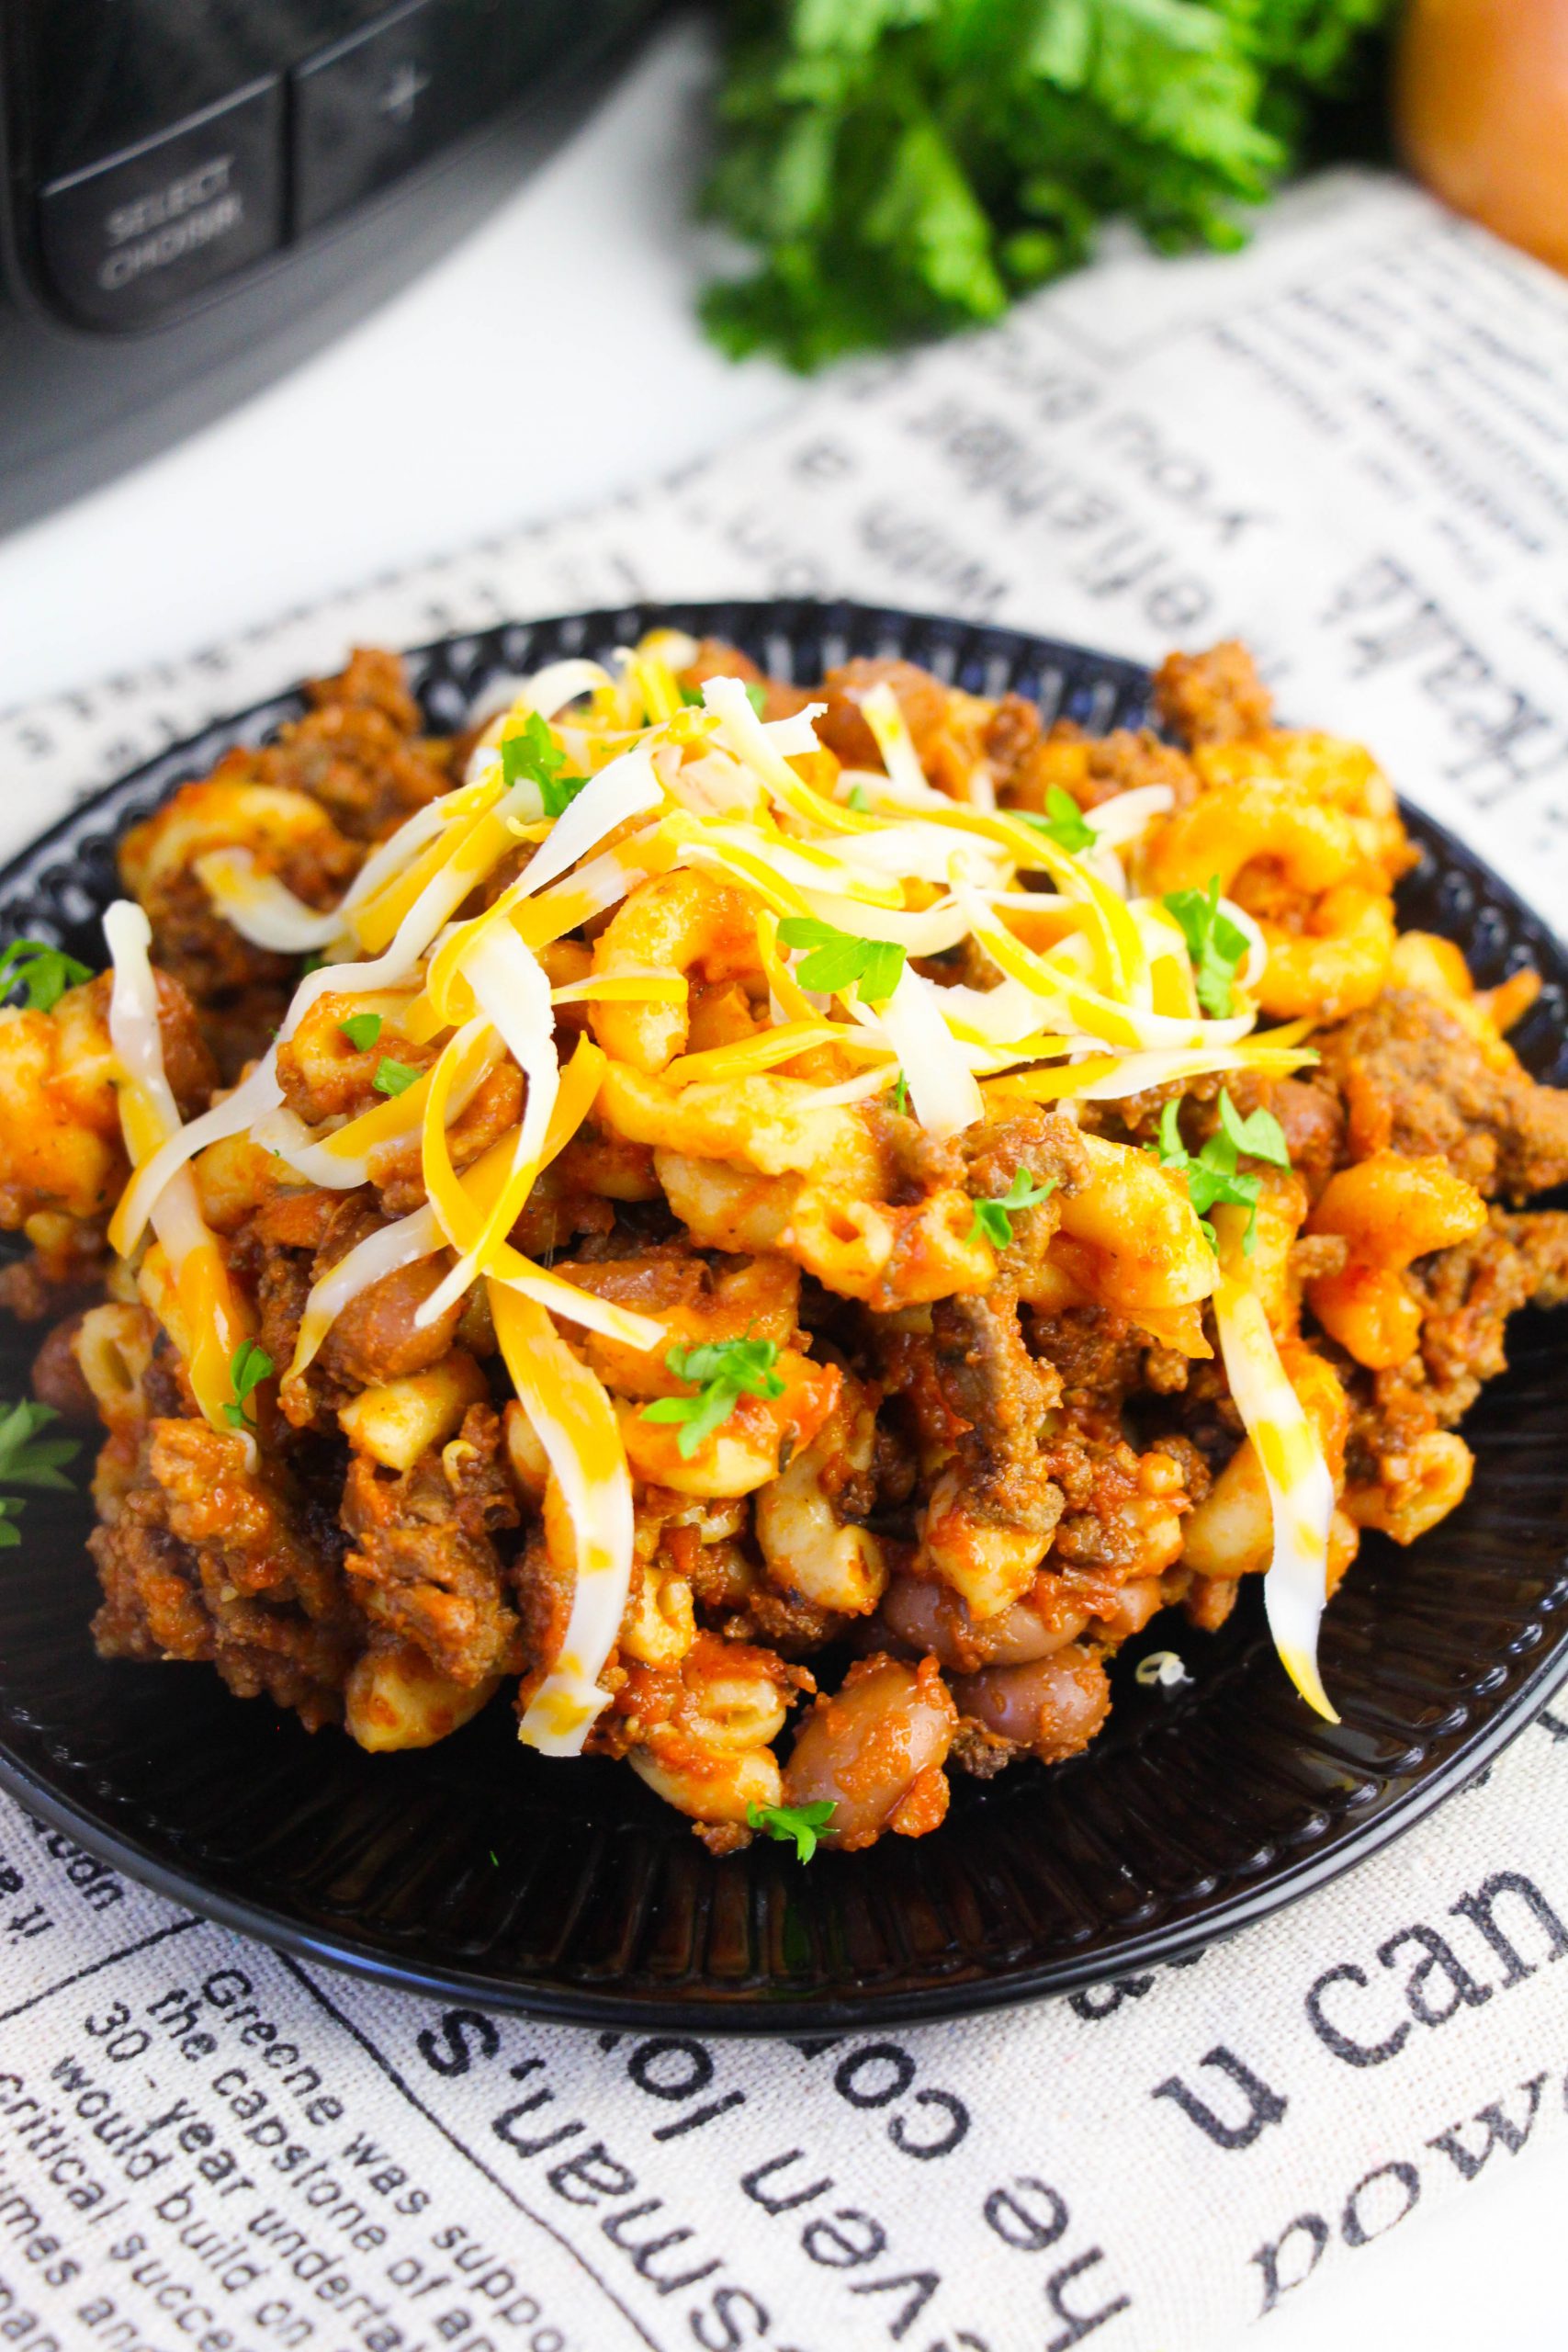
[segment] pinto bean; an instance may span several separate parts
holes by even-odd
[[[931,673],[905,661],[864,657],[852,660],[828,672],[822,689],[828,707],[817,728],[819,741],[833,751],[843,763],[875,769],[882,762],[874,735],[859,708],[863,695],[871,688],[883,683],[892,687],[919,752],[942,730],[949,707],[947,691]]]
[[[430,1325],[422,1329],[414,1321],[418,1310],[444,1277],[448,1263],[444,1254],[424,1260],[386,1276],[355,1297],[335,1322],[321,1349],[322,1365],[357,1389],[421,1373],[449,1352],[464,1303],[458,1299]]]
[[[1109,1684],[1101,1660],[1092,1652],[1076,1645],[1025,1665],[990,1668],[953,1681],[953,1696],[962,1714],[977,1720],[987,1730],[1032,1751],[1043,1762],[1056,1762],[1083,1749],[1099,1731],[1110,1708]]]
[[[33,1362],[32,1385],[35,1397],[59,1413],[64,1420],[90,1425],[97,1419],[94,1396],[84,1375],[75,1352],[75,1344],[84,1318],[80,1311],[52,1327]]]
[[[853,1664],[838,1693],[819,1698],[801,1727],[784,1773],[785,1802],[791,1806],[830,1800],[836,1809],[825,1834],[845,1851],[869,1847],[885,1829],[915,1836],[937,1826],[946,1810],[946,1784],[941,1770],[957,1724],[957,1713],[932,1657],[915,1668],[879,1653]]]
[[[1130,1581],[1120,1588],[1111,1605],[1096,1611],[1096,1631],[1107,1640],[1119,1643],[1135,1635],[1168,1602],[1161,1577],[1152,1577]]]
[[[894,1578],[883,1600],[880,1614],[883,1626],[901,1646],[936,1657],[943,1667],[971,1672],[988,1665],[1013,1667],[1050,1655],[1077,1638],[1087,1621],[1087,1611],[1066,1604],[1043,1611],[1034,1600],[1018,1600],[996,1616],[975,1623],[958,1596],[934,1579],[908,1576]]]

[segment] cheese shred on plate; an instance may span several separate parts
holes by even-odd
[[[862,703],[884,770],[843,770],[817,742],[818,705],[769,722],[739,678],[710,677],[694,701],[674,676],[684,647],[665,636],[606,663],[570,658],[518,682],[480,733],[464,780],[378,845],[335,910],[309,907],[240,850],[213,850],[196,867],[214,908],[258,946],[322,959],[299,984],[278,1034],[287,1041],[329,993],[343,1022],[386,1014],[429,1056],[416,1069],[396,1065],[376,1106],[311,1129],[286,1104],[274,1049],[204,1115],[183,1125],[164,1074],[146,916],[121,901],[105,918],[114,972],[110,1024],[131,1174],[111,1234],[186,1363],[200,1408],[215,1428],[234,1428],[231,1364],[249,1332],[200,1205],[191,1159],[211,1143],[245,1136],[310,1184],[347,1191],[370,1181],[382,1153],[417,1150],[426,1203],[352,1249],[310,1288],[285,1383],[299,1381],[351,1302],[390,1273],[446,1251],[452,1260],[416,1318],[427,1326],[481,1286],[518,1401],[549,1468],[545,1512],[569,1530],[577,1577],[564,1641],[523,1713],[522,1738],[550,1754],[578,1753],[608,1697],[599,1683],[625,1616],[633,1572],[632,1482],[614,1403],[571,1333],[651,1351],[667,1341],[660,1323],[593,1296],[528,1260],[511,1238],[536,1186],[592,1112],[606,1057],[585,1038],[563,1064],[558,1013],[580,1003],[684,1005],[687,975],[655,964],[550,984],[545,952],[651,877],[688,867],[720,878],[750,906],[773,1002],[773,1030],[680,1056],[660,1083],[722,1091],[784,1065],[828,1066],[800,1088],[826,1112],[891,1096],[938,1142],[960,1134],[1013,1096],[1072,1106],[1243,1069],[1277,1078],[1312,1059],[1300,1027],[1257,1033],[1263,941],[1252,918],[1222,899],[1216,912],[1245,943],[1225,1010],[1205,1011],[1187,939],[1164,905],[1134,890],[1138,842],[1171,800],[1164,787],[1135,789],[1096,808],[1066,848],[1048,826],[1000,808],[982,764],[959,800],[929,783],[898,700],[882,684]],[[1238,1249],[1215,1266],[1214,1310],[1229,1385],[1267,1480],[1276,1537],[1267,1610],[1281,1656],[1303,1695],[1329,1714],[1315,1661],[1334,1490],[1319,1443],[1284,1371]],[[522,1077],[521,1115],[470,1165],[455,1140],[468,1106],[507,1061]],[[990,967],[998,986],[939,985],[919,963],[962,950]]]

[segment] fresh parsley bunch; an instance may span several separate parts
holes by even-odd
[[[764,349],[806,370],[849,353],[997,318],[1014,297],[1086,259],[1101,220],[1130,216],[1160,248],[1240,243],[1243,208],[1259,202],[1299,157],[1314,101],[1353,81],[1366,37],[1390,18],[1394,0],[731,0],[728,75],[719,101],[722,146],[706,208],[759,254],[755,274],[710,288],[704,305],[711,334],[735,356]]]

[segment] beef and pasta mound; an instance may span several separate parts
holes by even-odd
[[[1464,1497],[1472,1460],[1456,1424],[1503,1359],[1507,1316],[1568,1285],[1568,1216],[1520,1204],[1568,1178],[1568,1099],[1530,1081],[1506,1040],[1539,986],[1528,969],[1483,992],[1448,942],[1396,930],[1393,888],[1411,857],[1390,785],[1358,745],[1280,728],[1242,649],[1171,657],[1158,679],[1163,732],[1089,738],[1018,697],[978,698],[901,662],[851,662],[811,688],[765,678],[735,649],[661,632],[607,663],[569,659],[506,686],[458,740],[430,740],[396,658],[362,650],[274,743],[235,751],[127,835],[97,978],[39,943],[12,956],[30,1000],[0,1012],[0,1220],[32,1246],[0,1274],[5,1304],[51,1326],[36,1363],[41,1403],[105,1428],[94,1480],[104,1656],[209,1663],[229,1684],[378,1750],[432,1744],[494,1702],[547,1754],[619,1756],[719,1853],[759,1832],[851,1850],[941,1826],[952,1775],[1077,1753],[1106,1720],[1112,1655],[1162,1614],[1170,1645],[1222,1625],[1252,1573],[1302,1704],[1333,1713],[1317,1665],[1318,1619],[1369,1527],[1412,1544]]]

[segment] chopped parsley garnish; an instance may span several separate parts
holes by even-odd
[[[893,1107],[901,1115],[908,1115],[909,1086],[907,1074],[900,1067],[892,1093]]]
[[[244,1410],[246,1401],[260,1384],[272,1375],[275,1370],[273,1360],[256,1341],[247,1338],[234,1352],[230,1366],[232,1399],[224,1405],[224,1417],[232,1428],[244,1430],[252,1426],[253,1417]]]
[[[67,988],[85,983],[94,977],[91,969],[59,948],[40,941],[24,938],[14,942],[0,957],[0,999],[19,982],[25,987],[28,1008],[43,1012],[51,1011]]]
[[[680,1425],[678,1448],[682,1459],[690,1459],[712,1433],[728,1419],[743,1395],[773,1398],[784,1394],[784,1381],[773,1370],[779,1351],[774,1342],[741,1339],[701,1344],[689,1350],[676,1344],[666,1352],[665,1365],[677,1378],[694,1385],[694,1395],[660,1398],[643,1408],[642,1418],[651,1422]]]
[[[1215,1205],[1237,1205],[1250,1211],[1242,1248],[1250,1256],[1255,1245],[1258,1205],[1262,1180],[1256,1174],[1238,1170],[1242,1154],[1285,1169],[1291,1165],[1282,1129],[1272,1114],[1261,1109],[1244,1118],[1236,1110],[1225,1089],[1219,1095],[1220,1129],[1207,1139],[1197,1157],[1190,1155],[1183,1145],[1179,1124],[1179,1102],[1173,1099],[1165,1104],[1159,1123],[1158,1155],[1162,1165],[1173,1168],[1185,1178],[1190,1201],[1212,1248],[1217,1249],[1217,1237],[1207,1214]]]
[[[38,1433],[60,1418],[52,1407],[25,1399],[8,1408],[0,1404],[0,1484],[43,1489],[69,1491],[71,1483],[62,1474],[62,1465],[73,1460],[80,1449],[78,1442],[68,1437],[39,1439]],[[0,1537],[0,1543],[16,1542],[16,1535]]]
[[[1236,1110],[1226,1090],[1221,1089],[1218,1103],[1222,1129],[1238,1152],[1287,1170],[1292,1165],[1283,1129],[1275,1115],[1261,1107],[1244,1118]]]
[[[388,1057],[382,1057],[373,1075],[372,1085],[375,1091],[390,1097],[398,1096],[417,1082],[423,1073],[417,1069]]]
[[[851,935],[826,922],[811,917],[788,917],[779,924],[778,938],[784,946],[807,951],[795,973],[803,987],[826,994],[842,993],[857,984],[863,1002],[881,1002],[892,996],[903,970],[906,951],[897,944]]]
[[[848,796],[847,804],[850,808],[858,813],[867,813],[870,808],[869,797],[863,785],[856,782],[852,787]]]
[[[748,1804],[747,1823],[754,1830],[761,1830],[778,1842],[795,1841],[797,1860],[802,1863],[810,1861],[819,1843],[819,1834],[836,1810],[836,1800],[814,1801],[797,1807]]]
[[[536,712],[531,712],[519,730],[502,739],[500,747],[503,776],[508,787],[525,781],[536,785],[546,817],[559,818],[590,780],[586,775],[560,774],[568,754],[555,742],[547,723]]]
[[[68,1437],[41,1438],[39,1433],[60,1418],[54,1408],[24,1399],[9,1407],[0,1403],[0,1484],[39,1490],[71,1491],[71,1481],[63,1476],[62,1465],[73,1459],[80,1450],[79,1442]],[[15,1521],[27,1505],[24,1496],[0,1496],[0,1548],[17,1548],[22,1539]]]
[[[1223,1018],[1232,1013],[1235,977],[1250,946],[1247,935],[1219,910],[1220,888],[1218,876],[1213,876],[1206,891],[1188,889],[1167,894],[1162,902],[1182,930],[1191,961],[1199,1005],[1213,1017]]]
[[[973,1223],[966,1239],[970,1244],[984,1237],[998,1250],[1006,1250],[1012,1242],[1011,1214],[1037,1205],[1055,1189],[1055,1179],[1048,1179],[1039,1187],[1033,1184],[1027,1170],[1020,1167],[1015,1173],[1006,1195],[975,1201]]]
[[[585,787],[590,779],[586,775],[571,775],[554,779],[540,779],[539,787],[545,815],[552,820],[558,819]]]
[[[313,950],[307,953],[301,960],[300,968],[301,977],[307,977],[324,967],[326,961],[324,954],[319,950]]]
[[[359,1013],[352,1016],[340,1024],[340,1032],[355,1050],[361,1052],[367,1051],[378,1042],[382,1026],[382,1016],[373,1013]]]
[[[1045,791],[1046,811],[1043,815],[1021,810],[1016,812],[1064,851],[1076,854],[1093,847],[1097,837],[1073,796],[1061,786],[1053,785]]]
[[[761,718],[765,709],[767,688],[763,681],[747,682],[744,688],[747,698],[757,716]],[[703,706],[705,697],[701,687],[681,682],[679,688],[682,704],[691,707]]]

